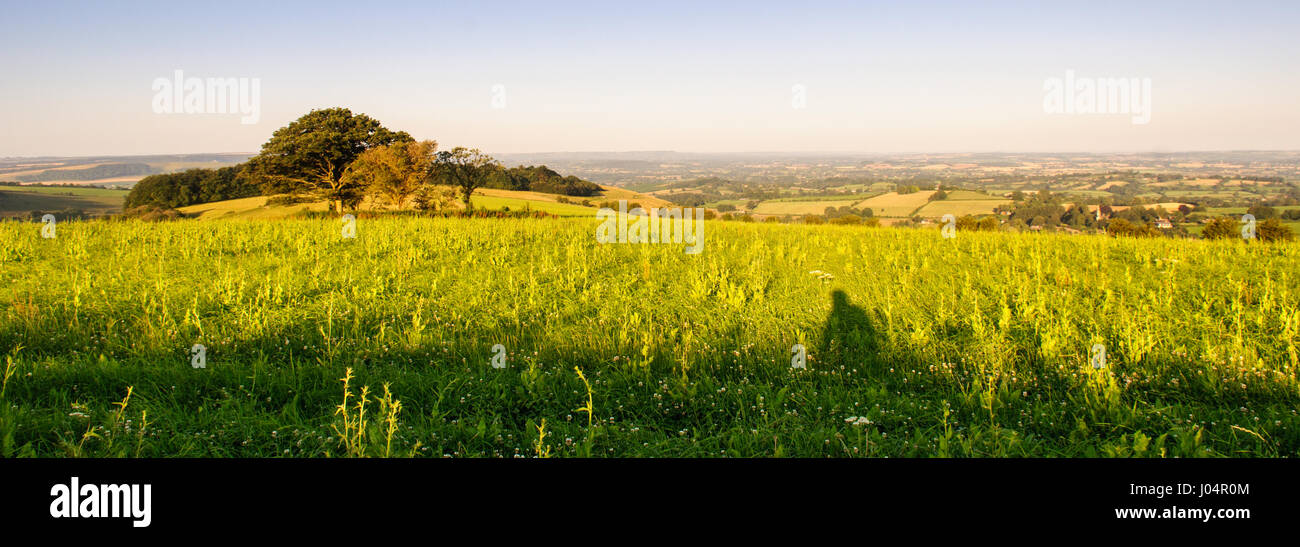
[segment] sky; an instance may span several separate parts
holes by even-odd
[[[790,1],[774,2],[507,2],[23,2],[4,0],[0,50],[0,156],[67,156],[255,152],[279,128],[315,108],[344,107],[443,146],[470,146],[492,153],[615,151],[881,153],[950,152],[1145,152],[1300,149],[1300,2],[845,2]],[[1064,80],[1069,70],[1077,81],[1110,78],[1150,80],[1150,121],[1139,124],[1125,113],[1055,113],[1045,106],[1050,79]],[[171,80],[178,69],[188,78],[245,78],[258,84],[256,124],[238,114],[167,112],[154,80]]]

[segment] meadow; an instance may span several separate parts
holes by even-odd
[[[342,238],[338,218],[259,221],[72,221],[58,224],[57,239],[42,239],[36,223],[0,222],[0,353],[5,364],[0,409],[0,456],[229,457],[417,456],[426,457],[945,457],[1271,457],[1300,455],[1297,244],[969,232],[944,240],[938,230],[708,221],[702,254],[686,255],[680,245],[597,244],[592,218],[426,218],[398,215],[357,220],[356,238]],[[792,368],[792,346],[806,348],[806,369]],[[202,369],[191,350],[204,345]]]
[[[969,215],[977,216],[991,214],[997,207],[1012,204],[1011,200],[983,200],[964,199],[960,200],[949,200],[931,201],[920,208],[915,214],[921,216],[931,218],[940,218],[947,213],[958,217]]]
[[[920,209],[929,203],[929,197],[935,193],[932,189],[905,194],[900,194],[892,192],[873,197],[862,201],[856,204],[856,208],[868,207],[872,209],[876,217],[911,217]]]
[[[855,199],[842,200],[770,200],[762,201],[752,212],[756,214],[769,215],[788,215],[792,216],[811,215],[820,215],[824,213],[827,207],[836,207],[852,206],[859,200]]]
[[[120,213],[127,191],[114,189],[70,186],[64,188],[31,186],[0,186],[0,217],[11,217],[26,218],[31,211],[62,211],[66,209],[80,209],[89,214],[100,215]]]

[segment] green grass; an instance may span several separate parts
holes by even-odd
[[[1011,204],[1011,200],[1004,199],[996,200],[974,200],[964,199],[954,201],[946,200],[932,201],[921,207],[915,214],[923,217],[940,218],[946,214],[952,214],[958,217],[968,215],[989,215],[994,214],[995,207]]]
[[[19,186],[0,186],[0,217],[26,217],[30,211],[39,211],[54,212],[69,209],[80,209],[92,215],[103,215],[121,213],[127,191],[98,188],[72,187],[63,188]]]
[[[20,186],[0,186],[0,191],[8,191],[66,196],[91,197],[113,198],[121,201],[130,192],[127,190],[69,185],[56,187]]]
[[[540,211],[564,217],[585,217],[594,218],[597,210],[596,208],[579,205],[505,197],[476,195],[471,199],[475,209],[502,210],[507,208],[512,211]]]
[[[788,215],[792,216],[811,215],[822,215],[827,207],[835,207],[854,206],[860,199],[848,198],[850,199],[826,200],[793,200],[789,201],[769,200],[761,202],[752,212],[757,214],[772,215]]]
[[[531,456],[541,450],[553,456],[1295,456],[1300,454],[1296,338],[1300,325],[1299,246],[1042,234],[962,233],[948,241],[932,230],[707,222],[703,254],[685,255],[680,245],[597,245],[593,219],[436,219],[405,217],[358,221],[356,239],[341,239],[337,218],[242,222],[66,222],[55,239],[41,239],[31,223],[0,223],[0,358],[7,370],[0,403],[0,456],[91,456],[312,457],[328,455]],[[385,383],[401,405],[389,430],[376,406]],[[1108,363],[1099,371],[1088,364],[1093,344],[1105,344]],[[791,369],[791,345],[807,346],[807,370]],[[189,348],[206,345],[206,369],[191,368]],[[358,428],[356,402],[366,386],[368,425]],[[349,423],[337,413],[350,367]],[[507,368],[491,368],[494,343],[508,351]]]
[[[954,190],[945,192],[947,196],[943,201],[987,201],[991,200],[1002,201],[1011,201],[1001,197],[1001,195],[995,194],[989,194],[967,190]]]

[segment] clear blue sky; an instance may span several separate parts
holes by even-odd
[[[1300,2],[724,2],[219,2],[6,2],[0,41],[0,156],[255,152],[273,131],[315,107],[345,106],[419,137],[496,152],[624,150],[861,152],[990,151],[1153,151],[1300,148]],[[1126,116],[1053,116],[1043,112],[1043,79],[1063,76],[1068,68],[1085,77],[1146,77],[1153,83],[1151,123],[1134,126]],[[261,121],[243,126],[234,115],[159,115],[151,111],[152,81],[179,69],[198,77],[260,77]],[[492,109],[492,85],[505,85],[506,108]],[[806,109],[791,108],[791,88],[806,87]]]

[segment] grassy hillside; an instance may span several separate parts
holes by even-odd
[[[949,241],[933,230],[706,222],[703,253],[686,255],[680,245],[598,245],[594,219],[385,219],[359,221],[356,239],[342,239],[337,219],[260,222],[67,222],[51,240],[15,223],[0,223],[0,338],[8,371],[0,399],[0,455],[275,456],[384,455],[517,457],[544,453],[554,456],[1300,456],[1300,369],[1296,346],[1300,309],[1295,245],[966,232]],[[401,402],[389,445],[376,398],[386,391]],[[335,431],[354,426],[364,385],[369,432],[344,443]],[[806,347],[807,369],[791,369],[791,348]],[[191,347],[205,345],[206,368],[192,368]],[[504,346],[505,368],[492,367],[495,343]],[[1092,366],[1098,343],[1105,348],[1105,362]],[[351,422],[335,412],[345,400]]]
[[[875,216],[882,217],[909,217],[915,214],[919,209],[927,204],[930,197],[935,193],[932,189],[905,194],[900,194],[896,192],[890,192],[861,201],[855,207],[859,208],[866,207],[871,208]]]
[[[31,211],[55,212],[70,209],[79,209],[96,216],[120,213],[127,191],[101,188],[68,187],[0,186],[0,217],[13,217],[26,218]]]
[[[793,201],[771,200],[763,201],[752,212],[763,215],[790,215],[794,216],[805,215],[822,215],[827,207],[852,206],[857,200],[816,201],[792,200]]]
[[[671,205],[664,200],[613,187],[606,187],[605,195],[586,198],[572,197],[546,193],[492,189],[477,189],[472,200],[477,209],[519,211],[524,210],[541,211],[563,217],[594,217],[597,204],[602,201],[624,199],[650,207]],[[268,197],[259,196],[183,207],[179,211],[204,220],[223,219],[278,219],[294,217],[305,211],[325,211],[329,209],[324,201],[292,205],[266,205]],[[588,200],[593,206],[558,203],[560,197],[575,201]],[[361,205],[362,210],[369,210],[371,206],[368,202]]]

